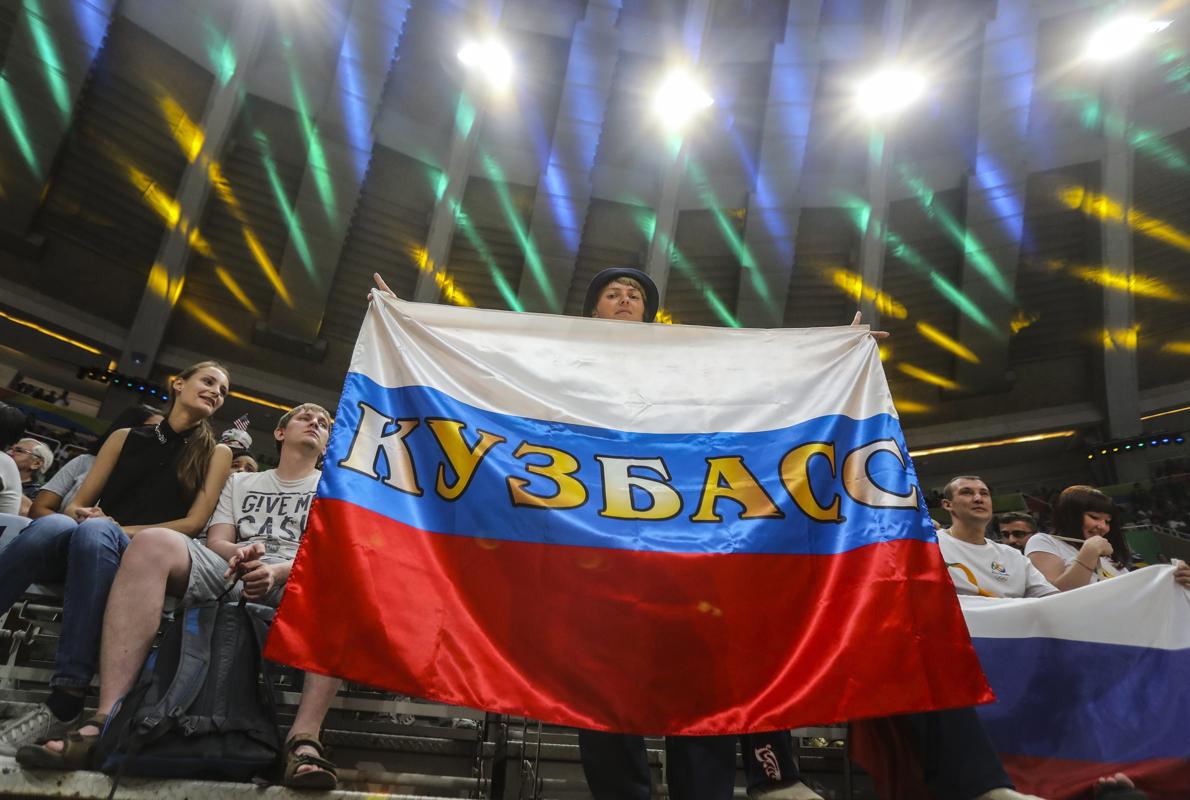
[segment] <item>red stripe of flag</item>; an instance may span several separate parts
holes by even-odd
[[[318,499],[265,653],[274,660],[390,690],[445,702],[589,728],[632,732],[706,734],[765,730],[985,702],[992,700],[936,544],[899,539],[829,556],[675,554],[539,544],[427,533],[342,501]]]

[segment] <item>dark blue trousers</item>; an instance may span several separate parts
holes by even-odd
[[[991,789],[1013,786],[974,708],[967,707],[900,716],[909,732],[918,757],[922,775],[935,800],[970,800]]]
[[[587,783],[594,800],[649,800],[651,793],[650,775],[643,736],[579,729],[580,756]]]
[[[968,800],[992,789],[1013,786],[974,708],[969,707],[901,716],[919,759],[921,771],[934,800]],[[666,738],[667,777],[672,800],[725,800],[732,796],[735,777],[735,736],[678,736]],[[652,789],[643,737],[590,731],[579,731],[580,749],[584,771],[595,800],[649,800]],[[793,783],[799,779],[793,758],[791,737],[786,731],[741,736],[748,788]]]
[[[733,795],[736,772],[736,735],[718,736],[672,736],[666,738],[667,779],[671,800],[725,800]],[[649,770],[643,737],[630,735],[579,730],[579,739],[582,762],[589,787],[595,800],[648,800],[651,791]],[[793,783],[799,779],[793,757],[792,740],[787,730],[740,736],[748,788]]]

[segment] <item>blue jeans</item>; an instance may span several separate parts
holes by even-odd
[[[78,523],[60,513],[33,520],[0,554],[0,609],[8,609],[33,583],[65,583],[65,594],[62,627],[56,657],[56,670],[50,685],[70,688],[86,688],[97,671],[103,617],[110,589],[129,537],[110,519],[93,519]]]

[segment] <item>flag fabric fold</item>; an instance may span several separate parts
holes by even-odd
[[[978,711],[1018,789],[1056,800],[1081,796],[1099,777],[1123,771],[1156,800],[1190,798],[1190,690],[1190,591],[1174,583],[1171,566],[1153,566],[1079,589],[1039,599],[1008,600],[962,597],[962,606],[979,658],[998,699]]]
[[[268,657],[310,670],[435,700],[596,729],[659,734],[745,732],[984,702],[991,700],[936,544],[873,342],[862,328],[734,330],[655,325],[433,306],[378,297],[370,304],[347,376],[309,524],[268,644]]]

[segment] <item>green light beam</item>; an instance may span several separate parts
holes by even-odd
[[[902,178],[915,194],[919,203],[929,218],[937,222],[946,234],[962,248],[967,259],[1001,297],[1015,303],[1014,293],[997,266],[988,255],[980,240],[964,228],[949,211],[934,202],[935,196],[933,190],[922,180],[910,174],[905,165],[899,165],[898,169]]]
[[[501,269],[469,217],[459,204],[453,204],[453,210],[458,228],[465,236],[487,266],[495,286],[509,308],[519,312],[524,310],[515,292]]]
[[[337,216],[337,203],[331,180],[331,173],[315,120],[310,110],[298,70],[292,61],[290,41],[285,41],[284,49],[289,75],[290,83],[301,125],[301,130],[307,145],[307,168],[312,172],[319,197],[329,220],[335,220]]]
[[[469,136],[477,117],[477,108],[470,102],[465,93],[461,93],[456,107],[455,122],[455,127],[458,135],[465,139]]]
[[[700,292],[716,316],[727,326],[737,328],[743,327],[712,288],[706,285],[688,260],[673,241],[668,241],[669,262],[687,276]],[[633,215],[634,221],[647,240],[651,241],[656,229],[656,212],[633,198],[628,198],[623,201],[638,208]]]
[[[203,19],[204,45],[220,85],[225,86],[234,74],[237,66],[237,61],[233,46],[230,40],[219,31],[209,16]]]
[[[697,163],[690,159],[687,165],[704,205],[711,211],[722,235],[735,256],[747,273],[754,289],[761,298],[770,313],[776,312],[768,285],[748,247],[724,211],[705,174]]]
[[[29,26],[38,54],[45,66],[44,73],[52,94],[64,121],[68,120],[71,108],[70,93],[64,78],[65,68],[59,55],[38,0],[24,0],[23,4]]]
[[[273,158],[267,137],[259,129],[255,134],[262,147],[262,161],[277,203],[286,220],[292,240],[305,269],[312,278],[317,277],[299,216],[288,200]]]
[[[712,310],[722,323],[729,327],[736,328],[742,327],[740,323],[722,301],[714,290],[707,286],[698,275],[695,269],[674,242],[670,242],[669,250],[671,263],[690,280],[701,293]]]
[[[0,72],[0,107],[3,111],[4,117],[22,155],[27,165],[39,180],[43,179],[44,174],[32,146],[23,112],[12,91],[8,77],[5,73]]]
[[[1190,173],[1190,161],[1185,154],[1166,140],[1159,132],[1135,127],[1130,121],[1104,111],[1099,98],[1090,93],[1078,90],[1064,89],[1052,92],[1054,100],[1072,106],[1077,113],[1081,126],[1090,131],[1102,130],[1121,136],[1135,151],[1176,172]]]
[[[496,191],[499,204],[505,217],[513,231],[534,279],[547,303],[550,310],[554,313],[560,313],[561,309],[557,296],[547,274],[538,249],[530,233],[526,228],[517,212],[517,208],[511,197],[502,171],[495,159],[488,154],[480,153],[481,159],[485,169]]]
[[[966,316],[998,339],[1006,337],[979,308],[962,294],[961,290],[942,275],[919,253],[885,225],[885,243],[888,249],[888,254],[899,259],[929,280],[934,289]],[[850,196],[844,196],[842,206],[848,210],[857,226],[861,221],[865,223],[865,227],[859,227],[860,233],[864,231],[871,212],[870,206],[863,200]]]
[[[1167,68],[1163,78],[1164,82],[1172,86],[1181,93],[1190,93],[1190,61],[1188,61],[1186,51],[1172,48],[1168,48],[1159,54],[1158,60],[1161,65]]]

